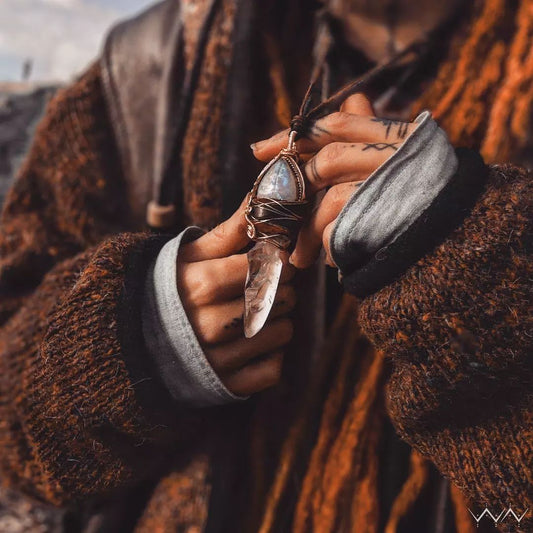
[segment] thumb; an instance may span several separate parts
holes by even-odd
[[[195,262],[226,257],[239,252],[251,241],[246,232],[247,224],[244,216],[244,212],[248,197],[246,197],[237,210],[230,218],[220,224],[198,239],[184,246],[180,252],[181,259],[186,262]]]

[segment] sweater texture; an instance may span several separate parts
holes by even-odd
[[[309,382],[291,382],[293,374],[303,381],[301,360],[288,358],[281,386],[240,405],[209,409],[191,409],[174,402],[161,381],[144,344],[140,312],[147,272],[162,247],[173,237],[146,232],[137,219],[144,205],[121,164],[97,62],[78,80],[53,98],[21,171],[6,198],[0,221],[0,462],[3,483],[47,503],[60,506],[111,501],[140,486],[146,487],[146,504],[135,521],[136,532],[221,530],[230,531],[260,531],[338,531],[330,503],[361,524],[378,524],[377,492],[368,483],[387,462],[387,448],[378,446],[385,409],[398,434],[415,450],[405,470],[406,486],[389,507],[393,531],[416,531],[416,513],[428,510],[422,489],[432,463],[452,482],[457,523],[468,527],[465,494],[477,509],[530,508],[533,473],[531,382],[531,179],[527,170],[510,164],[491,165],[485,186],[473,207],[466,207],[455,228],[391,283],[356,306],[352,297],[345,297],[325,348],[332,366],[317,362]],[[212,80],[225,79],[229,61],[209,62],[197,92],[185,150],[186,181],[183,186],[188,205],[178,226],[193,223],[208,227],[220,217],[220,204],[213,199],[223,185],[213,186],[215,145],[205,153],[194,143],[209,108],[216,107],[206,140],[217,137],[222,98]],[[465,132],[454,133],[453,113],[442,101],[443,126],[455,143]],[[231,29],[221,13],[214,24],[224,26],[211,46],[218,53]],[[490,139],[483,140],[481,121],[468,139],[470,147],[488,149]],[[445,75],[440,74],[423,105],[436,108],[427,98],[442,95]],[[362,447],[348,448],[363,426],[371,430]],[[349,470],[343,451],[356,449],[349,457],[365,467]],[[341,497],[356,485],[361,506]],[[305,429],[296,405],[304,399]],[[319,470],[330,452],[332,469]],[[485,152],[486,159],[493,164],[499,152]],[[321,480],[333,480],[326,494],[322,489]],[[532,526],[530,516],[521,523],[523,532]],[[512,146],[505,141],[503,155],[512,154]],[[449,74],[453,58],[441,68]],[[305,434],[301,447],[290,446]],[[460,49],[461,65],[470,63]],[[466,113],[467,101],[463,99],[459,110]],[[360,329],[375,343],[373,349]]]

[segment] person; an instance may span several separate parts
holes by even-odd
[[[530,1],[416,2],[305,1],[167,0],[111,31],[100,59],[51,102],[23,166],[5,201],[0,228],[1,403],[0,462],[4,483],[39,500],[70,508],[70,527],[90,531],[411,531],[475,531],[474,515],[512,509],[497,526],[531,525],[531,352],[530,247],[531,181],[525,167],[531,159],[532,14]],[[309,196],[318,198],[285,268],[270,320],[251,340],[243,337],[242,314],[249,242],[244,217],[244,199],[260,169],[287,144],[288,125],[318,57],[325,57],[323,87],[331,91],[363,74],[376,63],[385,65],[382,75],[332,113],[312,123],[298,142]],[[410,61],[392,60],[409,46],[416,52]],[[321,248],[334,269],[323,269]]]

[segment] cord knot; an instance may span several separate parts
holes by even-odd
[[[293,117],[290,124],[291,130],[297,133],[296,137],[299,138],[305,135],[309,125],[309,121],[307,117],[303,115],[299,114]]]

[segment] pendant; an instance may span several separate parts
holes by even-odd
[[[250,193],[245,213],[248,236],[257,243],[247,254],[249,267],[245,287],[244,332],[246,337],[251,338],[259,332],[266,322],[273,306],[282,271],[283,265],[287,263],[291,248],[294,246],[307,204],[305,200],[305,184],[294,142],[296,132],[292,131],[289,136],[288,148],[284,149],[265,167],[256,180]]]

